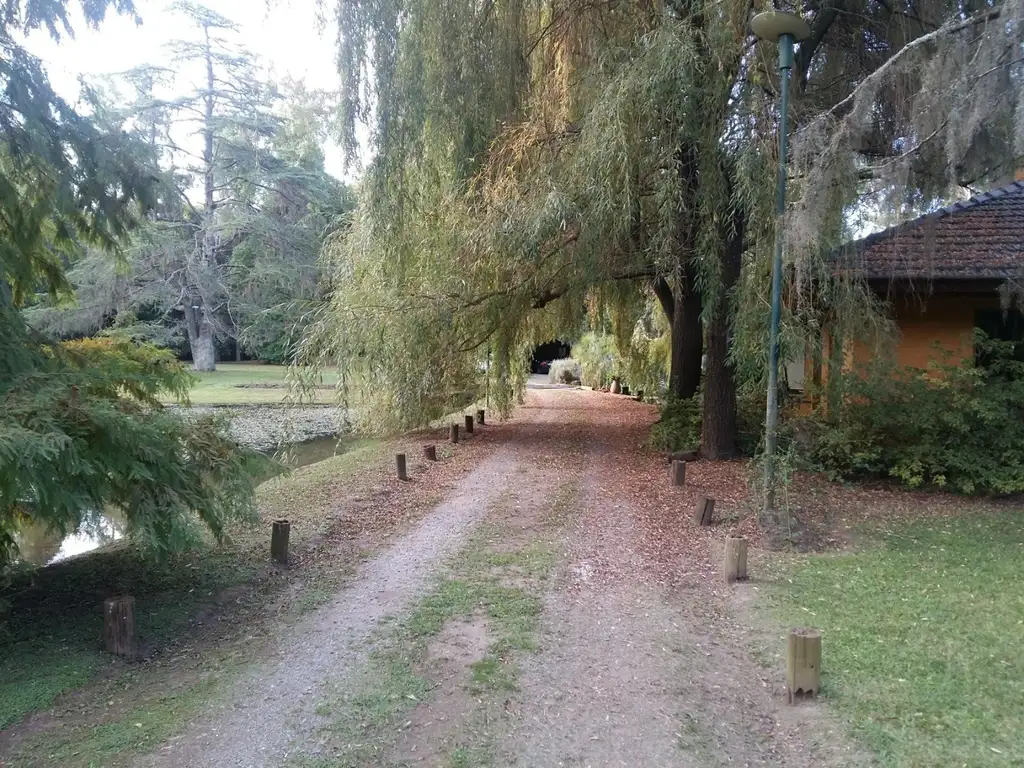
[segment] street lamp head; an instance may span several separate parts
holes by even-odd
[[[795,43],[807,38],[810,34],[810,27],[803,19],[793,13],[778,11],[767,11],[754,16],[751,22],[751,29],[758,38],[766,41],[777,42],[785,35],[789,35]]]

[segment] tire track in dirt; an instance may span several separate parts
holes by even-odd
[[[403,613],[444,560],[461,546],[475,523],[515,477],[517,463],[515,453],[502,445],[469,474],[451,495],[408,533],[362,567],[357,580],[307,619],[288,629],[271,658],[255,668],[225,696],[217,711],[209,712],[157,752],[137,763],[148,768],[180,767],[255,768],[280,765],[308,741],[318,721],[313,708],[324,685],[340,686],[365,659],[374,633],[383,618]]]

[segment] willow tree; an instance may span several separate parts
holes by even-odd
[[[438,413],[474,380],[483,349],[494,350],[503,404],[521,383],[516,364],[533,341],[580,328],[603,304],[615,320],[620,339],[653,294],[672,322],[671,396],[690,397],[702,386],[705,414],[702,451],[712,457],[735,451],[737,371],[746,386],[762,385],[777,116],[774,46],[757,42],[748,32],[750,15],[760,8],[746,1],[597,3],[563,0],[482,5],[459,1],[405,5],[401,19],[375,4],[344,0],[339,5],[342,68],[352,119],[374,115],[367,193],[350,235],[331,246],[336,291],[306,354],[337,360],[374,396],[366,411],[404,426]],[[961,85],[932,100],[971,115],[974,126],[1004,115],[1020,57],[1006,54],[1019,44],[1019,9],[987,5],[974,11],[954,2],[902,3],[842,0],[827,4],[808,2],[800,9],[813,31],[797,52],[795,121],[801,136],[797,168],[798,218],[790,251],[812,291],[847,298],[857,294],[832,289],[824,256],[847,232],[850,212],[859,210],[877,177],[887,193],[922,201],[947,188],[923,174],[896,173],[926,154],[930,137],[915,124],[936,72]],[[955,147],[1004,159],[988,131],[977,130]],[[999,80],[995,103],[969,87],[979,77]],[[807,325],[802,316],[787,316],[786,337],[795,346]],[[954,169],[960,161],[947,151],[941,167]]]

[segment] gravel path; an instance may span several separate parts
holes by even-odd
[[[445,558],[457,550],[474,524],[515,476],[516,461],[507,449],[498,449],[466,478],[455,492],[409,533],[362,568],[359,580],[298,626],[291,627],[275,655],[252,672],[229,693],[221,710],[209,715],[140,764],[147,766],[208,766],[212,768],[282,766],[315,725],[313,709],[318,694],[324,687],[340,685],[365,658],[373,632],[384,617],[402,614]]]

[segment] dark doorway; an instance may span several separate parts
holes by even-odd
[[[570,345],[564,342],[557,340],[553,340],[539,345],[535,348],[531,364],[531,369],[532,373],[537,373],[544,374],[548,373],[551,362],[555,360],[569,357],[571,349]]]

